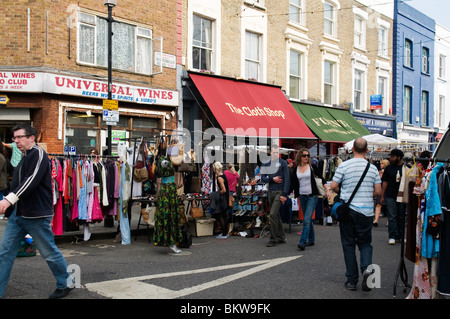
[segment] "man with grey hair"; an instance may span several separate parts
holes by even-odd
[[[367,270],[368,266],[372,264],[372,227],[374,212],[374,197],[381,195],[381,181],[378,171],[371,163],[368,171],[350,204],[349,218],[339,222],[341,239],[346,267],[346,278],[345,287],[351,290],[356,290],[359,275],[356,254],[356,244],[360,252],[360,269],[363,276],[362,286],[362,290],[367,291],[371,290],[367,284],[367,280],[371,273]],[[354,157],[340,164],[336,170],[330,188],[337,192],[340,192],[340,199],[347,202],[359,181],[368,163],[364,156],[367,151],[367,141],[363,138],[358,138],[354,141],[353,150]]]

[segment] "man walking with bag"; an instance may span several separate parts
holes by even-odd
[[[359,276],[356,254],[356,244],[360,252],[360,269],[363,276],[362,286],[362,290],[367,291],[371,290],[367,285],[367,279],[371,273],[366,268],[372,264],[372,227],[374,212],[374,197],[381,195],[381,181],[378,171],[374,165],[370,164],[369,168],[354,196],[350,204],[348,219],[339,222],[341,239],[346,267],[346,274],[347,280],[344,287],[355,291]],[[349,200],[364,172],[368,163],[364,157],[367,150],[367,141],[363,138],[357,138],[354,142],[353,151],[354,157],[338,166],[332,181],[330,188],[336,192],[340,191],[340,199],[346,202]]]

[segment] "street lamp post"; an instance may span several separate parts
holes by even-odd
[[[112,9],[116,4],[118,0],[105,0],[104,4],[108,7],[108,100],[112,100],[112,34],[112,24],[113,20],[112,15]],[[112,151],[112,129],[110,124],[108,124],[107,151],[107,155],[111,155]]]

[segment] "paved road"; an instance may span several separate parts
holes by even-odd
[[[382,217],[379,228],[373,228],[374,263],[380,266],[381,287],[368,292],[362,292],[359,285],[357,291],[348,291],[343,287],[345,270],[339,236],[339,226],[315,225],[316,245],[303,251],[297,250],[297,244],[300,237],[301,226],[293,225],[291,233],[287,234],[287,243],[270,248],[266,247],[267,238],[248,238],[233,236],[226,240],[219,240],[211,236],[194,238],[190,249],[184,249],[180,255],[174,255],[167,248],[157,247],[147,241],[146,233],[140,233],[136,241],[133,236],[131,245],[124,245],[114,242],[113,235],[94,236],[88,241],[71,242],[71,240],[58,240],[58,245],[69,263],[80,268],[81,287],[74,290],[66,299],[156,298],[198,301],[203,300],[223,300],[232,299],[260,301],[267,299],[287,300],[300,299],[393,299],[394,282],[400,260],[400,245],[388,246],[386,220]],[[4,299],[46,298],[54,289],[55,282],[46,264],[41,257],[16,258],[9,284]],[[403,283],[398,279],[395,298],[402,299],[406,297]],[[410,284],[412,283],[413,263],[405,259]],[[0,220],[0,231],[7,221]],[[97,230],[104,231],[102,226]]]

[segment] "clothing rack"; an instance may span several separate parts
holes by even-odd
[[[401,240],[401,246],[400,259],[396,275],[394,279],[393,292],[393,297],[396,298],[396,288],[399,276],[405,286],[402,292],[406,293],[406,289],[412,287],[408,282],[408,276],[404,259],[405,245],[404,238],[405,240],[405,230],[403,233],[403,237]],[[407,157],[402,159],[405,161],[418,161],[427,162],[425,161],[433,162],[450,163],[450,158],[433,158],[431,157],[429,158],[411,157]],[[420,206],[420,197],[419,199],[419,208]]]

